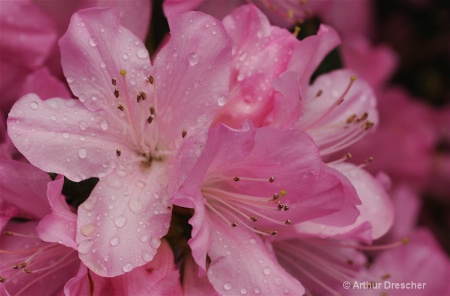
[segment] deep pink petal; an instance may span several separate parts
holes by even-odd
[[[171,208],[167,201],[167,193],[164,188],[165,180],[165,168],[157,162],[153,162],[151,167],[143,174],[139,163],[135,163],[125,166],[119,166],[115,173],[101,179],[96,186],[89,197],[78,209],[78,223],[77,242],[81,260],[96,274],[109,277],[120,275],[145,264],[153,259],[160,244],[160,240],[167,232],[169,225],[171,213]]]
[[[92,111],[105,110],[110,113],[116,114],[118,102],[126,106],[135,101],[138,91],[149,91],[149,86],[146,82],[147,75],[150,74],[150,67],[149,54],[141,40],[125,28],[120,25],[119,9],[93,8],[77,12],[73,16],[66,34],[60,39],[59,44],[61,48],[62,64],[65,76],[73,93]],[[116,99],[114,93],[115,87],[121,90],[120,100]],[[128,109],[132,117],[136,116],[141,113],[134,113],[130,106]],[[120,74],[121,70],[128,71],[124,79]],[[112,85],[112,78],[117,79],[117,86]]]
[[[68,282],[64,288],[66,295],[91,295],[95,296],[106,295],[116,296],[123,295],[181,295],[181,286],[179,282],[179,274],[174,265],[174,259],[172,251],[166,241],[162,241],[162,244],[157,253],[153,261],[128,273],[112,278],[104,278],[93,273],[87,269],[84,265],[80,266],[77,276]]]
[[[48,57],[57,37],[56,32],[56,28],[52,20],[31,1],[27,0],[20,0],[16,1],[2,1],[2,6],[0,12],[0,25],[2,29],[2,36],[0,44],[1,59],[6,60],[26,68],[31,69],[41,66]]]
[[[188,11],[194,10],[197,7],[203,2],[206,0],[188,0],[190,1],[182,0],[165,0],[163,4],[163,6],[164,14],[168,17],[172,15],[182,13]]]
[[[332,28],[325,25],[321,25],[317,34],[304,39],[296,46],[289,65],[288,70],[298,72],[300,77],[300,85],[302,92],[305,92],[309,84],[310,79],[313,73],[328,53],[334,48],[340,44],[340,39],[336,31]]]
[[[213,229],[211,233],[212,240],[208,252],[211,262],[207,274],[211,283],[219,294],[224,295],[235,295],[240,294],[257,295],[283,295],[288,293],[299,294],[303,294],[304,290],[303,286],[283,269],[276,261],[273,254],[268,250],[260,238],[255,234],[243,228],[233,228],[214,217],[209,219]]]
[[[124,157],[133,157],[136,153],[126,153],[133,148],[129,134],[120,120],[111,120],[102,112],[90,112],[77,100],[69,99],[65,100],[56,98],[43,101],[34,94],[29,94],[16,103],[10,113],[8,120],[8,131],[12,140],[21,153],[25,155],[30,162],[45,171],[63,174],[71,180],[78,181],[94,176],[102,177],[112,171],[117,161],[116,150],[118,149],[124,152]]]
[[[47,185],[51,180],[50,176],[46,173],[27,163],[10,159],[2,159],[0,166],[0,186],[1,198],[19,209],[22,213],[26,213],[35,218],[41,218],[50,213],[51,210],[47,200]]]
[[[159,136],[161,146],[170,148],[182,140],[181,133],[185,130],[188,136],[194,133],[205,134],[215,113],[219,108],[221,103],[228,95],[232,43],[221,22],[212,17],[199,12],[190,12],[170,17],[169,22],[171,33],[170,39],[157,55],[154,62],[154,73],[158,99],[157,121],[161,132]]]
[[[187,296],[208,295],[214,295],[216,292],[213,287],[209,281],[209,280],[205,273],[203,276],[199,276],[199,268],[194,259],[190,256],[186,256],[184,260],[183,267],[183,295]]]
[[[0,231],[3,231],[3,229],[11,219],[12,218],[16,217],[20,217],[20,212],[18,208],[10,203],[2,199],[0,199]]]
[[[47,194],[49,202],[52,208],[52,213],[48,215],[41,220],[36,228],[39,238],[46,242],[52,242],[61,244],[74,249],[78,249],[75,240],[77,224],[77,215],[70,208],[66,202],[65,197],[61,194],[64,182],[64,178],[60,175],[53,181],[48,184]]]
[[[41,68],[26,76],[20,92],[20,96],[19,97],[29,93],[33,93],[37,94],[40,98],[46,99],[55,97],[64,98],[71,98],[72,96],[69,91],[69,90],[65,84],[50,73],[48,68]]]
[[[0,90],[1,94],[0,107],[0,114],[6,117],[14,103],[20,98],[19,94],[22,86],[22,78],[28,74],[28,70],[13,64],[0,58],[0,71],[2,74],[0,81]]]

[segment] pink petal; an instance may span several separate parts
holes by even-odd
[[[208,295],[214,295],[216,292],[213,287],[209,281],[207,276],[203,275],[202,277],[199,277],[199,267],[191,256],[186,256],[183,263],[183,284],[182,282],[183,288],[183,295],[187,296]]]
[[[273,116],[271,126],[278,127],[284,127],[293,126],[293,125],[301,115],[301,96],[299,86],[299,79],[297,74],[293,72],[283,72],[274,82],[274,88],[277,93],[274,95]]]
[[[8,223],[11,219],[15,217],[19,217],[21,213],[17,207],[7,202],[2,199],[0,199],[0,230],[3,231],[3,229]]]
[[[66,295],[109,295],[113,296],[126,295],[182,295],[179,280],[179,272],[175,269],[173,253],[166,241],[162,241],[162,244],[158,251],[153,261],[128,273],[112,278],[104,278],[89,271],[84,265],[80,266],[77,276],[68,282],[64,288]],[[88,278],[88,274],[92,281],[91,283]]]
[[[81,260],[92,271],[101,276],[113,277],[130,271],[135,268],[143,265],[152,260],[155,255],[160,244],[160,240],[167,232],[169,225],[171,213],[170,206],[167,202],[167,194],[164,188],[166,169],[157,162],[152,162],[152,167],[143,173],[139,163],[135,163],[125,166],[120,166],[115,173],[101,179],[96,186],[89,197],[78,209],[78,223],[77,242]]]
[[[157,55],[154,62],[154,73],[157,90],[159,115],[157,114],[159,130],[164,132],[159,134],[161,146],[170,148],[174,146],[174,138],[179,143],[182,139],[181,135],[183,130],[187,131],[187,136],[196,133],[205,134],[215,113],[219,109],[221,102],[228,96],[231,55],[231,42],[221,22],[209,16],[199,12],[189,12],[175,17],[169,17],[169,24],[171,32],[170,39]]]
[[[52,20],[35,5],[32,1],[26,0],[19,0],[17,1],[2,1],[2,8],[0,11],[0,25],[2,29],[2,36],[0,44],[1,58],[13,63],[29,69],[33,69],[42,65],[49,55],[50,51],[56,40],[56,29]]]
[[[253,295],[257,294],[264,295],[283,295],[288,293],[299,294],[303,294],[304,290],[303,286],[291,276],[277,263],[272,254],[266,247],[257,235],[243,228],[233,228],[221,221],[217,221],[215,216],[209,219],[213,229],[211,233],[211,245],[208,251],[211,262],[207,274],[211,283],[219,294],[224,295],[229,295],[246,294]]]
[[[36,228],[39,238],[46,242],[52,242],[59,243],[76,250],[77,246],[75,240],[77,224],[77,215],[71,210],[66,202],[65,198],[61,193],[63,187],[64,179],[60,174],[56,179],[48,184],[48,191],[47,189],[48,200],[52,208],[52,213],[48,215],[41,220]]]
[[[172,15],[182,13],[188,11],[193,10],[206,0],[165,0],[163,4],[163,6],[164,14],[168,17]]]
[[[46,173],[27,163],[10,159],[2,159],[0,166],[0,186],[1,198],[19,209],[22,213],[26,213],[36,218],[41,218],[50,213],[51,210],[47,200],[47,185],[51,180],[50,176]]]
[[[10,113],[8,120],[8,130],[12,140],[21,153],[25,155],[30,162],[45,171],[59,173],[74,181],[79,181],[94,176],[101,177],[111,172],[115,166],[117,161],[116,150],[118,149],[124,152],[124,157],[133,157],[134,153],[126,153],[133,148],[129,135],[120,120],[111,120],[102,112],[91,113],[77,100],[70,99],[66,100],[56,98],[43,101],[34,94],[29,94],[16,103]]]
[[[67,32],[60,40],[61,53],[63,70],[72,91],[86,106],[90,111],[104,110],[109,113],[116,114],[119,101],[114,96],[115,86],[111,84],[113,78],[117,79],[117,87],[123,91],[126,87],[129,91],[121,94],[121,100],[124,100],[124,105],[129,104],[131,100],[136,100],[137,91],[148,91],[149,86],[146,82],[147,75],[150,74],[150,64],[148,52],[141,40],[119,24],[119,9],[93,8],[79,11],[73,15]],[[124,78],[119,74],[121,70],[126,70],[128,74]]]
[[[317,68],[328,53],[334,48],[340,44],[340,39],[336,31],[332,28],[325,25],[321,25],[317,34],[317,35],[306,38],[299,43],[295,49],[289,65],[288,70],[298,72],[300,77],[300,86],[303,93],[305,92],[309,84],[310,79],[313,73]]]
[[[70,98],[72,97],[66,85],[61,81],[51,74],[50,75],[49,69],[45,67],[37,70],[26,76],[19,95],[18,97],[22,96],[28,93],[35,93],[40,97],[45,99],[55,97],[66,98]]]
[[[226,104],[219,112],[216,118],[216,122],[221,122],[233,127],[238,127],[247,119],[252,121],[257,126],[262,126],[273,111],[275,90],[273,84],[277,77],[286,70],[293,51],[298,41],[289,31],[276,27],[271,26],[267,18],[254,5],[247,5],[237,9],[223,20],[224,25],[234,42],[231,83],[231,95]]]
[[[19,93],[21,89],[22,85],[22,78],[28,74],[28,70],[13,64],[0,58],[0,71],[2,74],[0,81],[0,89],[2,96],[0,102],[0,114],[2,114],[6,117],[14,103],[18,100],[20,96]]]

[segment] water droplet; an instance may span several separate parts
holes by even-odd
[[[128,263],[124,265],[122,269],[124,272],[128,272],[132,270],[134,267],[135,266],[131,263]]]
[[[127,222],[127,220],[125,216],[120,216],[116,218],[114,222],[117,227],[121,228],[125,226]]]
[[[220,96],[217,100],[218,105],[220,106],[224,106],[227,100],[226,99],[224,96]]]
[[[102,27],[101,29],[100,27],[100,32],[104,33],[105,31],[106,30]]]
[[[65,104],[66,106],[71,107],[75,106],[77,102],[76,101],[75,99],[67,99],[66,101],[65,99]]]
[[[252,239],[249,240],[249,243],[252,244],[256,244],[256,240],[252,238]]]
[[[242,295],[246,295],[248,292],[246,288],[242,288],[241,287],[240,292]]]
[[[51,120],[55,121],[57,119],[56,115],[52,114],[50,116]]]
[[[90,38],[89,39],[89,44],[92,48],[93,47],[97,46],[96,39],[97,38],[92,37]]]
[[[276,278],[275,276],[274,283],[278,286],[282,285],[283,282],[281,278],[277,276]]]
[[[140,238],[140,241],[143,242],[147,242],[148,241],[148,237],[146,235],[142,235]]]
[[[79,123],[80,130],[81,129],[82,130],[86,130],[88,126],[86,122],[82,121]]]
[[[144,188],[146,184],[144,181],[139,180],[137,183],[137,186],[140,188]]]
[[[151,261],[153,259],[153,255],[149,252],[144,250],[142,253],[142,259],[146,262]]]
[[[157,193],[154,193],[153,195],[154,199],[159,199],[160,197],[161,196]]]
[[[101,129],[104,131],[108,130],[109,126],[109,125],[108,121],[104,120],[102,120],[100,124]]]
[[[142,208],[142,204],[140,200],[138,199],[130,199],[130,200],[128,204],[130,209],[133,213],[138,214],[141,210]]]
[[[83,159],[87,157],[87,150],[83,148],[81,148],[80,150],[79,148],[78,155],[81,159]]]
[[[240,81],[244,80],[244,75],[243,74],[239,74],[237,78],[238,81]]]
[[[84,136],[80,136],[80,141],[85,141],[85,137]]]
[[[95,225],[93,224],[87,224],[82,227],[81,228],[80,230],[81,234],[87,237],[92,235],[94,233],[95,229]]]
[[[93,241],[91,240],[82,240],[78,245],[78,249],[79,253],[83,254],[87,254],[92,249]]]
[[[194,52],[190,54],[188,60],[189,58],[189,62],[191,66],[197,65],[199,63],[200,59],[200,57],[198,53]]]
[[[129,58],[129,54],[128,53],[124,53],[122,57],[125,61],[126,60]]]
[[[109,256],[107,255],[106,254],[103,258],[104,261],[107,262],[109,261]]]
[[[115,246],[119,245],[120,241],[121,240],[117,237],[115,237],[110,240],[110,244],[111,246]]]
[[[263,273],[266,275],[270,275],[271,273],[271,269],[269,267],[265,267],[264,269],[263,267]]]
[[[228,291],[232,289],[232,284],[228,282],[224,284],[224,288],[227,292]]]
[[[39,108],[39,104],[35,101],[32,101],[29,106],[30,106],[31,109],[36,110]]]
[[[126,170],[123,168],[119,168],[116,173],[117,175],[121,177],[125,177],[127,174]]]
[[[260,294],[261,292],[260,288],[257,287],[253,289],[254,293],[256,294]]]
[[[106,62],[103,60],[101,60],[100,63],[100,67],[102,68],[106,68]]]
[[[211,33],[212,35],[216,35],[217,33],[217,31],[216,30],[212,30]]]
[[[161,243],[160,239],[159,239],[155,237],[151,239],[150,244],[153,248],[157,249],[160,245]]]
[[[66,139],[67,139],[69,138],[69,134],[67,132],[63,132],[65,133],[62,133],[62,137]]]
[[[142,49],[138,49],[136,53],[137,57],[143,59],[147,58],[149,56],[148,51],[144,48],[140,48]]]

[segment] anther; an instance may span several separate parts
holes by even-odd
[[[349,116],[346,121],[347,124],[349,124],[353,122],[357,117],[357,116],[358,115],[354,114],[350,116]]]
[[[123,69],[124,70],[122,70],[119,72],[121,76],[125,76],[127,73],[127,71]]]
[[[368,130],[373,127],[374,124],[372,122],[368,121],[366,121],[363,126],[364,129],[367,130]]]
[[[320,89],[320,91],[319,89],[316,95],[316,97],[320,97],[323,93],[323,90]]]
[[[260,219],[257,217],[250,217],[250,221],[251,220],[254,222],[258,221]]]
[[[363,121],[367,119],[368,118],[368,114],[366,111],[361,117],[360,119],[359,117],[359,121]]]
[[[156,112],[154,107],[152,107],[154,106],[150,107],[150,110],[149,108],[151,115],[156,115]]]
[[[344,157],[345,160],[347,160],[351,158],[352,156],[352,154],[350,153],[346,153]]]
[[[288,211],[289,210],[289,206],[288,205],[284,205],[283,209],[285,210],[283,211]]]
[[[117,88],[116,87],[114,91],[114,95],[117,99],[119,96],[119,89]]]
[[[118,104],[117,108],[121,111],[124,111],[124,106],[122,104]]]
[[[280,192],[281,196],[285,196],[287,193],[287,191],[285,190],[280,190]]]
[[[137,95],[137,100],[138,104],[142,99],[142,101],[146,99],[147,97],[146,93],[142,91],[140,91]]]
[[[404,244],[408,244],[410,242],[409,238],[406,237],[402,239],[402,243]]]
[[[31,274],[32,272],[32,270],[28,269],[24,269],[23,271],[28,274]]]
[[[295,14],[293,9],[289,9],[287,12],[287,16],[292,19],[294,17],[294,13]]]
[[[275,193],[273,196],[273,200],[277,200],[280,196],[278,193]]]
[[[235,222],[234,222],[230,225],[233,227],[237,227],[239,225]]]
[[[2,283],[6,282],[7,279],[3,277],[0,277],[0,282]]]
[[[9,231],[5,231],[4,234],[4,235],[9,236],[13,236],[13,232]]]
[[[183,129],[182,134],[182,138],[185,138],[187,134],[187,131]]]
[[[237,182],[240,181],[240,177],[234,177],[233,180]]]
[[[365,161],[364,159],[364,163],[367,164],[371,163],[373,161],[373,157],[368,157]]]
[[[116,150],[116,156],[119,157],[121,156],[121,150]]]
[[[275,181],[275,177],[270,177],[269,180],[270,184],[271,183]]]
[[[154,84],[154,77],[153,76],[149,74],[148,77],[147,77],[150,84]]]
[[[112,78],[112,85],[116,86],[117,84],[117,79],[116,78]]]
[[[299,26],[295,26],[294,29],[293,35],[296,37],[298,37],[299,32],[301,31],[301,27]]]
[[[147,119],[147,121],[150,125],[152,123],[155,117],[154,115],[150,115]]]
[[[382,280],[386,280],[390,278],[392,276],[390,274],[386,274],[382,276],[381,277]]]
[[[284,208],[286,206],[282,203],[278,203],[278,209],[280,210]]]
[[[13,269],[17,269],[24,268],[28,265],[27,264],[26,262],[23,262],[19,264],[13,266]]]
[[[271,231],[270,234],[272,235],[276,235],[277,233],[277,231],[273,230],[275,231]]]
[[[285,221],[285,225],[291,225],[291,221],[292,220],[288,219]]]

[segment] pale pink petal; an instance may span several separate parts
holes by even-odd
[[[78,221],[77,242],[81,260],[96,274],[109,277],[120,275],[145,264],[153,259],[160,244],[160,239],[167,233],[171,215],[171,207],[167,202],[167,193],[164,187],[166,168],[157,162],[153,162],[151,167],[144,174],[138,162],[124,166],[119,166],[115,173],[100,179],[90,196],[78,209]]]
[[[324,226],[323,224],[309,221],[296,225],[296,231],[303,234],[325,238],[341,238],[357,240],[361,240],[369,243],[373,240],[379,238],[387,232],[393,224],[394,216],[394,211],[392,201],[380,183],[374,177],[364,170],[356,167],[357,166],[347,163],[342,163],[333,166],[339,171],[343,173],[351,182],[354,186],[362,204],[357,206],[360,213],[355,223],[351,225],[340,227],[333,225]],[[370,229],[369,233],[366,229]]]
[[[146,81],[147,76],[150,72],[149,54],[141,40],[125,28],[120,25],[119,9],[92,8],[77,12],[73,16],[66,34],[60,39],[59,44],[61,48],[62,64],[64,73],[72,91],[86,106],[90,111],[104,110],[113,116],[118,117],[117,107],[120,102],[126,107],[136,100],[137,93],[136,89],[149,92],[149,85]],[[119,100],[115,98],[114,91],[116,87],[121,90],[129,89],[121,94]],[[137,116],[143,112],[134,112],[130,106],[127,110],[131,113],[131,117]],[[119,72],[123,70],[128,71],[124,78]],[[117,79],[117,87],[112,84],[112,78]],[[145,119],[137,118],[137,120],[145,121]]]
[[[63,187],[64,180],[63,176],[60,175],[53,181],[49,183],[47,192],[48,200],[52,209],[52,213],[48,215],[41,220],[36,228],[39,238],[46,242],[53,242],[61,244],[74,249],[78,249],[75,241],[77,216],[75,212],[70,208],[61,192]]]
[[[2,36],[0,44],[1,59],[29,69],[33,69],[42,65],[49,55],[52,47],[57,38],[55,25],[49,17],[29,0],[18,0],[16,1],[2,1],[0,13],[0,24],[2,32]]]
[[[332,28],[325,25],[321,25],[316,35],[304,39],[297,45],[292,55],[288,70],[298,72],[300,77],[300,85],[302,93],[305,93],[310,81],[311,76],[329,52],[340,44],[340,39],[336,31]]]
[[[241,294],[256,295],[284,295],[289,293],[302,295],[305,292],[303,286],[283,269],[277,262],[272,252],[268,250],[258,235],[243,228],[233,228],[221,221],[217,221],[213,218],[209,219],[213,229],[211,233],[211,244],[208,251],[208,255],[211,260],[211,264],[208,269],[207,275],[211,283],[220,295],[237,295]]]
[[[30,162],[45,171],[59,173],[74,181],[79,181],[94,176],[101,177],[111,172],[117,163],[116,149],[120,149],[124,153],[123,157],[131,157],[135,155],[129,133],[120,120],[111,120],[102,112],[90,113],[78,100],[53,98],[43,101],[34,94],[29,94],[16,103],[10,113],[8,120],[8,130],[12,140],[21,153],[25,155]]]
[[[173,253],[166,241],[162,241],[162,245],[158,250],[158,252],[153,261],[128,273],[112,278],[104,278],[89,271],[84,265],[80,266],[77,276],[68,282],[64,288],[66,295],[91,295],[95,296],[106,295],[116,296],[123,295],[182,295],[179,280],[179,272],[175,269]]]
[[[278,127],[287,127],[293,125],[301,115],[301,96],[299,86],[299,78],[297,74],[293,72],[283,72],[274,82],[274,88],[277,93],[274,95],[273,116],[271,126]]]
[[[26,213],[35,218],[41,218],[50,213],[51,210],[47,200],[47,185],[51,180],[49,175],[28,163],[23,162],[10,159],[2,159],[0,166],[0,186],[1,198],[19,209],[22,213]]]
[[[228,94],[229,88],[231,53],[231,41],[221,22],[212,17],[199,12],[189,12],[182,15],[169,17],[169,24],[171,32],[170,39],[160,51],[154,61],[154,73],[158,99],[157,117],[159,129],[164,132],[159,134],[159,143],[164,147],[171,148],[183,139],[181,135],[184,129],[188,135],[195,133],[206,134],[208,128],[215,113]]]
[[[200,277],[199,274],[199,267],[191,256],[186,256],[183,262],[183,281],[182,285],[183,287],[183,295],[187,296],[208,295],[214,295],[216,292],[210,282],[206,274]]]
[[[303,103],[303,116],[298,124],[298,127],[308,132],[320,148],[322,155],[326,155],[342,149],[349,146],[368,133],[371,127],[378,122],[378,113],[376,107],[377,103],[375,95],[369,85],[362,79],[357,79],[350,85],[354,72],[346,70],[337,70],[330,73],[322,75],[316,79],[313,85],[309,87]]]
[[[234,42],[231,81],[231,93],[225,105],[217,115],[215,121],[237,128],[247,119],[252,121],[256,127],[267,124],[267,117],[271,115],[275,104],[274,97],[276,93],[273,85],[278,76],[285,71],[298,40],[287,30],[271,26],[267,18],[254,5],[246,5],[237,9],[223,20],[224,25]]]

